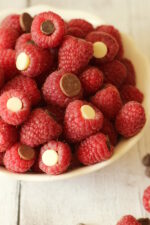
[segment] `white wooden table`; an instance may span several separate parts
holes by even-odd
[[[144,169],[140,162],[143,155],[150,151],[150,136],[149,138],[150,126],[144,136],[137,145],[133,147],[131,151],[120,160],[109,167],[99,172],[86,176],[80,178],[76,178],[71,180],[51,183],[27,183],[14,181],[0,178],[0,225],[75,225],[80,222],[90,225],[115,225],[117,221],[122,215],[131,214],[137,217],[149,216],[144,210],[141,201],[143,191],[146,186],[150,184],[150,180],[144,176]],[[65,8],[74,8],[83,9],[98,15],[106,21],[115,25],[120,29],[132,35],[142,51],[146,53],[150,57],[150,0],[84,0],[80,1],[72,0],[49,0],[45,1],[37,0],[6,0],[0,2],[0,8],[16,7],[21,8],[30,4],[45,3]]]

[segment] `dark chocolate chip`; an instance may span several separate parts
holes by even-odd
[[[30,14],[26,13],[23,13],[20,17],[20,25],[23,31],[29,33],[30,32],[33,19]]]
[[[29,40],[28,42],[27,40],[27,44],[30,44],[35,45],[35,42],[33,40]]]
[[[35,154],[34,148],[33,150],[32,148],[25,145],[21,145],[18,150],[18,153],[20,157],[21,158],[25,160],[32,160],[34,158]]]
[[[150,166],[150,154],[148,154],[144,156],[142,161],[143,165],[147,167]]]
[[[41,28],[40,28],[43,34],[44,33],[45,35],[49,35],[53,33],[55,29],[54,25],[51,21],[47,20],[45,21],[41,24]]]
[[[150,225],[150,221],[149,218],[141,218],[137,220],[141,225]]]

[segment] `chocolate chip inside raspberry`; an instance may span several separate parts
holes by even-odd
[[[61,79],[60,82],[60,87],[62,91],[65,95],[69,97],[73,97],[79,94],[81,90],[81,84],[79,79],[74,74],[68,73],[66,74],[64,74]]]
[[[21,158],[25,160],[32,160],[34,158],[35,154],[35,153],[34,149],[31,148],[25,145],[21,145],[18,150],[18,153],[20,157]]]
[[[47,20],[45,21],[41,24],[41,29],[42,33],[46,34],[44,35],[49,35],[53,33],[55,29],[54,25],[51,21]]]
[[[27,44],[30,44],[35,45],[35,42],[33,40],[29,40],[28,42],[27,40]]]
[[[149,218],[141,218],[137,220],[139,221],[138,222],[142,225],[150,225],[150,221]]]
[[[23,31],[27,32],[28,34],[30,32],[31,28],[31,26],[33,19],[30,14],[26,13],[23,13],[20,17],[20,25]]]
[[[142,161],[143,165],[147,167],[150,166],[150,154],[148,154],[144,156]]]

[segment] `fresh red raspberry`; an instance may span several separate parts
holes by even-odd
[[[18,39],[16,43],[15,48],[17,51],[21,49],[23,46],[27,44],[28,46],[28,44],[32,44],[35,45],[34,41],[32,40],[31,33],[24,33],[26,34],[22,34]]]
[[[33,110],[30,115],[27,121],[22,125],[20,133],[20,138],[21,142],[32,147],[35,147],[45,143],[49,141],[50,140],[58,138],[59,135],[61,134],[62,130],[61,126],[50,116],[47,112],[40,108],[36,108],[38,109]]]
[[[77,150],[77,155],[78,159],[82,164],[87,165],[92,165],[109,159],[112,155],[114,150],[109,141],[108,137],[101,133],[96,133],[98,134],[93,135],[88,138],[87,138],[82,142],[80,144]]]
[[[0,89],[3,87],[5,80],[4,76],[4,72],[2,68],[0,68]]]
[[[48,76],[42,88],[45,101],[49,104],[56,105],[60,107],[65,107],[72,101],[76,99],[80,99],[82,96],[82,89],[80,81],[76,75],[69,73],[64,72],[63,70],[59,70],[54,72]]]
[[[98,68],[94,67],[90,67],[88,68],[81,74],[79,78],[80,78],[81,83],[85,93],[85,95],[91,95],[96,93],[100,88],[101,86],[102,88],[103,82],[103,74]]]
[[[2,21],[0,26],[6,28],[6,27],[8,28],[17,30],[19,33],[20,34],[23,32],[21,27],[20,24],[20,15],[16,14],[12,14],[10,15],[9,15],[2,20],[4,21]]]
[[[5,92],[0,96],[0,115],[3,120],[7,123],[16,126],[21,124],[26,120],[30,113],[30,110],[31,104],[27,96],[21,91],[17,91],[12,89],[12,90]]]
[[[65,37],[61,46],[60,47],[58,55],[58,61],[59,67],[60,69],[64,69],[66,71],[77,73],[84,69],[88,64],[93,55],[93,47],[91,43],[84,40],[80,39],[70,36],[65,36]]]
[[[78,27],[68,27],[67,30],[67,35],[69,35],[79,38],[84,38],[84,34],[83,30]]]
[[[39,167],[39,158],[40,150],[38,147],[36,150],[36,158],[34,163],[31,169],[32,172],[36,173],[40,174],[38,173],[43,173],[43,172]]]
[[[0,118],[0,138],[1,136],[0,141],[0,152],[3,152],[10,148],[11,148],[12,145],[17,141],[18,137],[17,129],[16,128],[12,126],[7,124]]]
[[[118,135],[114,126],[112,122],[110,121],[105,117],[104,119],[103,126],[101,130],[101,132],[105,134],[106,135],[108,135],[110,141],[113,146],[115,146],[117,143],[118,139]]]
[[[10,28],[0,28],[0,48],[5,49],[14,49],[16,42],[17,38],[18,40],[19,35],[18,31],[15,30]]]
[[[48,105],[47,108],[49,114],[50,112],[50,114],[59,124],[63,124],[65,111],[64,109],[54,105]]]
[[[83,37],[87,36],[86,35],[94,30],[93,25],[87,21],[83,19],[73,19],[69,21],[67,25],[68,25],[69,28],[75,28],[73,27],[78,28],[80,28],[82,31],[84,36]]]
[[[114,85],[118,88],[122,85],[125,80],[127,75],[127,71],[126,68],[123,63],[122,63],[117,60],[113,60],[112,62],[107,63],[102,66],[101,65],[101,69],[103,72],[105,77],[105,81],[106,83],[110,83]]]
[[[115,26],[109,25],[102,25],[98,27],[97,26],[96,31],[105,32],[109,34],[114,37],[117,41],[119,46],[119,50],[117,56],[117,58],[121,58],[123,57],[123,53],[124,53],[122,41],[121,36],[119,30],[114,27]]]
[[[55,175],[61,174],[67,170],[71,162],[72,154],[71,155],[71,150],[68,144],[58,141],[50,141],[41,148],[39,159],[39,166],[42,171],[48,174]]]
[[[21,71],[22,74],[29,77],[35,77],[50,70],[50,69],[52,66],[52,57],[50,53],[50,51],[41,49],[34,45],[30,44],[31,45],[24,45],[18,52],[17,50],[16,61],[16,66],[19,71]]]
[[[103,122],[103,115],[97,108],[90,104],[90,103],[79,100],[75,100],[68,105],[66,109],[64,121],[64,130],[66,138],[71,142],[79,142],[83,140],[87,137],[97,132],[102,128]]]
[[[101,110],[108,119],[114,119],[118,113],[122,106],[122,103],[120,95],[116,87],[112,85],[108,85],[103,89],[97,92],[91,99],[92,103]]]
[[[143,197],[143,205],[146,211],[147,210],[149,213],[150,211],[150,186],[149,186],[144,190]]]
[[[3,166],[4,165],[3,160],[5,152],[4,154],[4,152],[0,152],[0,166]]]
[[[18,74],[17,68],[16,67],[15,58],[16,54],[15,50],[9,49],[0,49],[0,65],[3,70],[4,74],[5,81],[7,81],[14,77],[14,76]]]
[[[16,143],[8,150],[6,152],[3,159],[6,169],[12,172],[20,173],[24,173],[28,171],[31,168],[35,161],[36,153],[35,155],[35,150],[30,148],[30,147],[23,145],[20,143]]]
[[[130,215],[125,215],[127,216],[123,216],[117,224],[118,225],[141,225],[134,217]]]
[[[127,70],[127,76],[125,80],[124,84],[131,85],[135,86],[136,84],[136,75],[134,67],[132,63],[129,59],[124,58],[124,59],[121,60],[121,61],[125,66]]]
[[[47,12],[41,13],[36,16],[35,17],[32,23],[31,30],[32,38],[39,47],[44,48],[51,48],[59,46],[62,40],[65,33],[65,25],[63,20],[60,16],[55,13],[48,11],[50,12]]]
[[[130,101],[136,101],[140,103],[144,102],[143,101],[144,96],[142,92],[136,87],[131,85],[124,85],[121,89],[120,94],[122,99],[124,103],[126,103]]]
[[[144,127],[146,120],[145,113],[144,109],[140,103],[133,101],[126,103],[122,108],[118,114],[115,122],[116,128],[118,132],[119,133],[126,138],[132,137],[133,136],[140,132],[140,130]]]
[[[117,54],[119,49],[119,46],[116,40],[110,35],[104,32],[101,32],[93,31],[86,36],[86,40],[93,43],[94,54],[93,55],[96,63],[99,64],[107,62],[112,61]],[[99,48],[96,46],[100,44],[103,44],[105,46],[106,50],[104,55],[100,55],[96,53],[97,48]],[[101,51],[102,51],[102,49],[98,50]]]

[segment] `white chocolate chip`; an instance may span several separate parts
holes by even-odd
[[[17,112],[21,110],[22,108],[22,102],[19,98],[15,97],[11,97],[13,98],[8,99],[7,104],[7,109],[11,110],[13,112]]]
[[[49,149],[47,150],[43,153],[42,158],[43,163],[47,166],[53,166],[57,164],[58,160],[58,155],[56,151],[52,149]]]
[[[83,105],[80,110],[81,110],[82,115],[84,119],[94,119],[95,117],[95,111],[91,106],[87,105]]]
[[[106,56],[107,52],[107,45],[106,47],[105,43],[101,42],[95,42],[93,45],[94,53],[94,57],[97,58],[104,58],[102,57]]]
[[[28,55],[24,52],[23,52],[19,54],[16,61],[16,66],[18,70],[23,71],[27,69],[30,63],[30,59]]]

